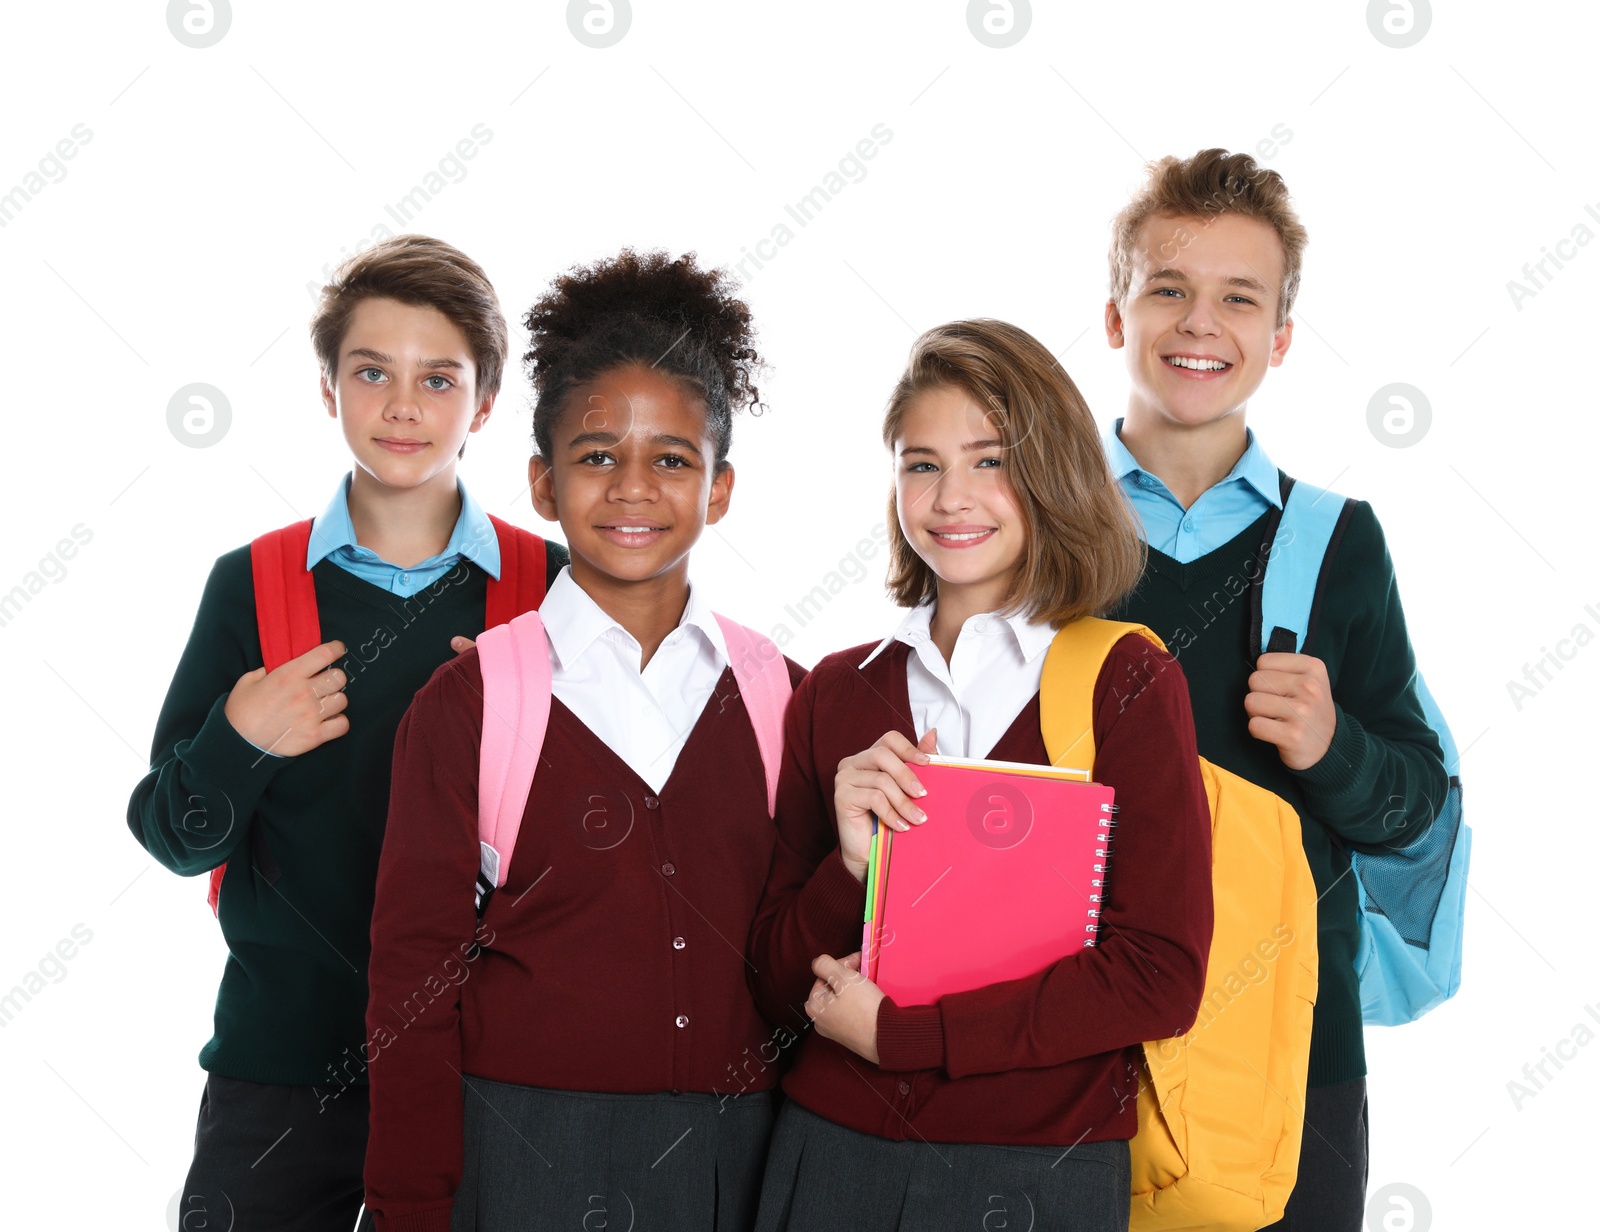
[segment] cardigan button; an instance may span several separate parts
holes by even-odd
[[[681,936],[672,938],[672,947],[676,950],[683,950],[686,946],[686,940]]]
[[[656,795],[648,794],[643,797],[643,803],[646,809],[651,810],[659,809],[660,803],[659,799]]]
[[[676,873],[675,864],[668,862],[662,865],[661,870],[664,875],[671,876]]]
[[[686,1028],[689,1023],[688,1016],[679,1014],[675,1020],[677,1028]]]
[[[902,1097],[910,1095],[911,1087],[909,1082],[903,1080],[898,1083],[898,1092]]]

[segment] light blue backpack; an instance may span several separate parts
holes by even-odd
[[[1347,849],[1357,886],[1362,934],[1357,964],[1364,1022],[1391,1026],[1412,1021],[1456,993],[1460,983],[1463,922],[1472,833],[1463,820],[1459,756],[1445,720],[1419,673],[1415,688],[1427,722],[1441,740],[1448,777],[1448,791],[1436,818],[1416,842],[1377,854]],[[1264,575],[1252,590],[1252,642],[1264,652],[1293,652],[1304,645],[1317,611],[1327,573],[1327,558],[1340,539],[1355,502],[1280,473],[1284,509],[1274,528],[1269,528]]]

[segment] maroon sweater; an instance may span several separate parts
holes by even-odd
[[[381,1232],[446,1229],[463,1168],[461,1074],[528,1086],[599,1092],[734,1092],[773,1086],[774,1078],[738,1068],[773,1037],[747,989],[744,945],[775,844],[759,750],[730,669],[724,672],[658,795],[558,700],[553,700],[547,734],[506,882],[490,899],[476,936],[473,891],[479,863],[477,809],[482,700],[478,653],[470,650],[437,670],[415,697],[396,734],[390,807],[377,881],[367,1019],[371,1133],[365,1168],[367,1200]]]
[[[1098,943],[1032,976],[944,997],[934,1006],[900,1007],[886,997],[877,1020],[878,1066],[812,1031],[805,1037],[783,1089],[806,1108],[850,1129],[895,1140],[1058,1145],[1130,1137],[1135,1133],[1138,1044],[1186,1032],[1197,1016],[1212,928],[1210,816],[1199,771],[1187,688],[1177,663],[1137,634],[1114,646],[1094,690],[1095,779],[1114,787],[1119,814]],[[865,890],[839,858],[833,796],[836,766],[894,728],[914,740],[907,686],[907,646],[897,642],[861,670],[872,644],[828,656],[806,677],[789,709],[778,805],[779,838],[750,943],[756,1001],[775,1023],[802,1024],[815,955],[842,956],[860,950]],[[1047,764],[1036,694],[988,756],[997,759]]]

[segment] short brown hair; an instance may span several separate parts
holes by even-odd
[[[906,369],[888,400],[882,438],[892,450],[910,403],[922,393],[947,386],[962,389],[987,411],[1003,442],[1006,475],[1023,516],[1028,548],[1004,607],[1057,626],[1111,609],[1137,584],[1144,565],[1144,545],[1134,514],[1107,465],[1097,427],[1079,390],[1050,351],[1024,330],[996,319],[974,319],[943,324],[922,334],[913,345]],[[917,606],[937,598],[937,575],[913,550],[901,527],[893,487],[889,498],[890,595],[903,607]]]
[[[493,286],[480,266],[454,247],[433,237],[410,234],[386,238],[345,260],[324,287],[311,323],[311,337],[324,376],[332,385],[338,369],[338,354],[357,304],[367,298],[389,298],[409,305],[435,308],[461,330],[473,354],[476,371],[474,393],[477,400],[499,392],[508,350],[508,328]]]
[[[1183,160],[1170,155],[1148,164],[1146,184],[1114,218],[1110,258],[1110,298],[1121,308],[1131,285],[1136,242],[1140,229],[1150,217],[1198,217],[1207,221],[1226,212],[1257,219],[1269,224],[1278,235],[1284,256],[1283,282],[1279,290],[1277,325],[1281,329],[1290,312],[1299,287],[1304,249],[1309,236],[1293,208],[1285,182],[1277,172],[1259,166],[1251,155],[1211,147]]]

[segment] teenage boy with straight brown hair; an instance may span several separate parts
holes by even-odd
[[[183,1227],[349,1232],[361,1203],[368,1111],[364,1020],[370,925],[396,729],[414,693],[484,625],[491,589],[528,560],[540,564],[516,589],[517,603],[536,592],[567,562],[565,549],[488,517],[455,476],[466,438],[488,420],[501,384],[508,329],[493,289],[481,268],[447,243],[422,236],[400,236],[363,251],[345,263],[325,288],[311,327],[327,414],[339,421],[354,463],[320,516],[297,527],[301,537],[283,559],[290,585],[314,586],[313,645],[267,671],[258,582],[262,559],[249,544],[218,557],[156,726],[150,772],[133,791],[127,822],[156,860],[179,875],[214,874],[215,907],[229,952],[216,1002],[214,1033],[199,1055],[207,1077],[180,1215]]]

